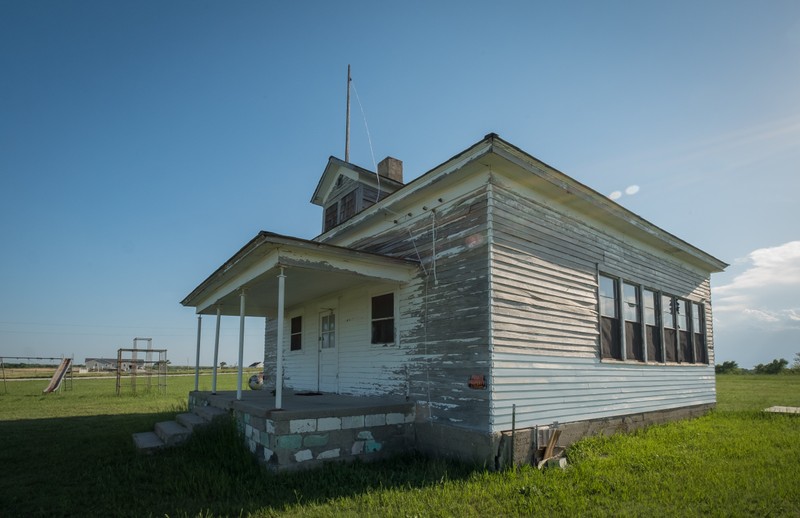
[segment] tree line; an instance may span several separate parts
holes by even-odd
[[[787,373],[800,374],[800,352],[797,352],[791,367],[789,367],[789,361],[783,358],[775,359],[766,364],[757,364],[751,369],[740,368],[736,361],[726,361],[715,366],[715,372],[718,374],[776,374]]]

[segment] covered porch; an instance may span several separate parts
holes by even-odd
[[[284,350],[287,346],[286,310],[308,301],[319,299],[374,283],[389,283],[404,284],[413,279],[418,270],[418,263],[410,261],[261,231],[257,236],[205,280],[182,301],[183,306],[195,308],[198,315],[196,367],[195,372],[195,395],[199,385],[202,315],[214,315],[216,319],[211,395],[217,395],[217,371],[218,367],[220,323],[223,316],[239,317],[239,337],[237,383],[234,400],[243,404],[249,401],[272,399],[268,406],[273,410],[292,411],[295,405],[307,406],[305,396],[297,396],[284,391]],[[265,365],[265,371],[274,367],[274,395],[269,391],[243,391],[243,358],[245,334],[245,319],[254,316],[274,319],[276,328],[274,365]]]

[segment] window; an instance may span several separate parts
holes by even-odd
[[[627,282],[623,284],[623,302],[624,300],[623,308],[625,321],[640,323],[639,312],[639,300],[638,287]]]
[[[600,310],[602,316],[613,318],[617,318],[616,287],[615,279],[601,275],[599,282]]]
[[[688,325],[688,309],[686,300],[675,298],[674,300],[676,321],[678,337],[678,348],[679,354],[678,361],[684,363],[694,363],[694,358],[692,348],[691,338]]]
[[[335,348],[335,315],[331,313],[320,316],[320,347],[323,349]]]
[[[677,351],[674,312],[674,300],[671,296],[662,295],[661,301],[662,309],[662,318],[664,330],[664,336],[665,362],[677,362],[678,358]]]
[[[599,293],[601,340],[601,358],[609,358],[622,359],[622,350],[620,340],[620,330],[618,314],[618,302],[617,283],[616,279],[602,275],[599,276]]]
[[[343,222],[350,218],[356,214],[356,191],[351,191],[342,198],[340,205],[340,216],[339,221]]]
[[[705,343],[704,309],[702,305],[695,303],[691,303],[692,311],[691,331],[693,340],[692,339],[695,356],[695,361],[698,363],[708,363],[707,353]]]
[[[663,362],[661,343],[661,335],[659,322],[658,318],[659,314],[659,309],[658,304],[659,298],[657,293],[647,289],[643,289],[644,313],[645,335],[647,354],[648,361]]]
[[[394,319],[394,293],[389,293],[383,295],[372,297],[372,311],[371,344],[387,344],[395,342]]]
[[[631,360],[665,363],[708,363],[708,355],[706,344],[704,306],[686,299],[665,294],[622,279],[600,273],[598,280],[598,302],[600,313],[600,359]]]
[[[640,314],[640,299],[639,286],[623,282],[623,310],[625,325],[626,359],[644,361],[643,348],[641,319]]]
[[[290,350],[294,351],[297,350],[301,350],[302,346],[302,316],[297,316],[292,318],[290,322]]]
[[[325,212],[324,231],[326,232],[334,227],[339,223],[337,218],[338,214],[338,203],[334,203],[325,208]]]

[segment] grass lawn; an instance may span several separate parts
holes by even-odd
[[[500,515],[619,516],[800,516],[800,416],[766,415],[759,410],[772,405],[800,406],[800,376],[718,376],[718,410],[703,418],[653,427],[635,434],[584,439],[568,450],[569,469],[540,471],[528,467],[494,474],[466,465],[409,456],[372,464],[333,464],[314,472],[274,475],[262,470],[241,446],[233,425],[224,423],[197,433],[186,445],[151,456],[136,455],[130,433],[152,429],[154,423],[168,418],[185,408],[186,395],[194,381],[193,377],[169,378],[169,394],[115,395],[114,379],[75,379],[74,390],[45,396],[40,393],[47,381],[11,381],[7,394],[0,393],[0,516],[232,516],[378,516],[496,516]],[[235,376],[221,376],[221,389],[234,389]],[[209,388],[211,376],[203,376],[200,388]]]

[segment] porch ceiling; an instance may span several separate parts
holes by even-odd
[[[292,307],[305,301],[321,298],[348,288],[353,288],[368,281],[365,277],[355,274],[317,270],[309,268],[285,267],[285,307]],[[277,315],[278,291],[278,277],[281,268],[277,265],[247,284],[245,288],[246,297],[245,312],[246,316],[273,316]],[[199,314],[215,314],[219,305],[222,315],[240,315],[240,293],[238,289],[222,295],[216,302],[204,308],[198,308]]]
[[[182,301],[183,306],[195,307],[198,314],[216,314],[218,306],[222,315],[240,315],[240,291],[245,290],[245,315],[250,316],[276,316],[278,303],[278,277],[282,268],[285,276],[285,299],[284,306],[288,308],[308,300],[312,300],[371,282],[404,283],[412,279],[417,270],[418,263],[305,240],[262,232],[215,272]]]

